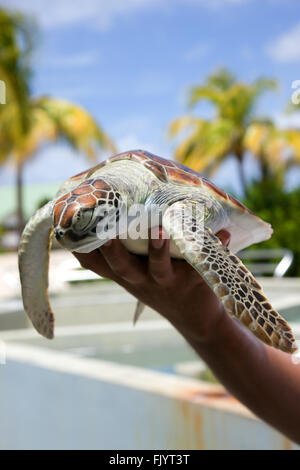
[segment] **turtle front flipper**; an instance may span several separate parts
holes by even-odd
[[[168,208],[163,218],[163,226],[186,260],[194,267],[220,300],[228,314],[237,318],[261,340],[265,343],[288,353],[294,353],[297,349],[295,339],[289,325],[273,308],[265,296],[260,285],[239,259],[228,248],[224,247],[218,238],[214,235],[210,229],[205,227],[203,218],[197,221],[196,215],[199,204],[181,201],[174,204]]]
[[[28,222],[23,232],[19,248],[19,268],[24,308],[37,331],[44,336],[49,339],[53,338],[54,332],[54,315],[51,309],[48,296],[48,277],[49,255],[53,230],[52,216],[53,208],[53,202],[51,201],[35,213]]]

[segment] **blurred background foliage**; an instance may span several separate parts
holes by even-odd
[[[0,9],[0,76],[5,82],[7,91],[6,104],[0,107],[0,163],[4,163],[8,159],[12,160],[16,170],[17,209],[18,229],[21,233],[24,224],[23,203],[23,171],[25,163],[35,156],[43,144],[62,139],[77,150],[85,153],[91,161],[95,161],[98,148],[114,151],[114,145],[107,135],[89,113],[81,107],[64,99],[47,96],[39,97],[32,97],[30,86],[32,75],[32,56],[37,30],[34,24],[21,14]]]
[[[238,164],[240,181],[243,191],[243,202],[258,215],[273,225],[274,234],[271,240],[264,243],[265,247],[282,247],[291,249],[295,255],[295,261],[288,275],[300,275],[300,247],[298,231],[300,216],[300,187],[291,191],[286,191],[286,177],[288,170],[300,165],[300,133],[298,129],[279,129],[269,117],[256,115],[256,105],[264,93],[277,91],[279,84],[271,78],[259,78],[249,83],[241,81],[225,68],[221,68],[208,76],[204,82],[191,87],[188,95],[187,112],[184,116],[174,119],[168,127],[169,137],[177,142],[174,156],[176,160],[212,178],[222,163],[233,155]],[[0,165],[12,160],[16,173],[17,209],[18,231],[24,226],[23,199],[23,169],[27,162],[36,155],[43,145],[62,139],[78,151],[84,153],[89,160],[96,160],[100,150],[116,151],[113,142],[95,119],[84,108],[73,102],[50,96],[31,96],[31,86],[33,71],[33,53],[39,33],[37,25],[25,15],[0,8],[0,78],[5,81],[7,90],[6,105],[0,107]],[[249,180],[245,171],[245,156],[250,153],[255,159],[259,168],[259,177],[254,181]],[[209,102],[215,111],[210,121],[197,114],[197,105],[203,101]],[[286,112],[297,111],[297,106],[289,105]]]
[[[255,116],[255,106],[257,101],[264,92],[277,90],[278,84],[274,80],[261,78],[249,84],[239,82],[228,70],[222,68],[208,77],[202,85],[193,87],[190,90],[188,106],[193,108],[199,101],[206,100],[212,103],[215,109],[215,116],[209,121],[188,114],[173,121],[169,127],[169,134],[172,139],[185,133],[175,152],[176,159],[194,169],[212,177],[221,164],[232,154],[238,161],[240,181],[244,192],[243,203],[259,216],[273,225],[274,233],[271,239],[252,248],[289,248],[295,255],[294,262],[287,275],[300,276],[300,248],[298,226],[300,219],[300,187],[288,192],[285,185],[287,172],[300,164],[300,133],[298,129],[278,129],[270,118]],[[248,151],[254,156],[259,168],[259,178],[253,181],[247,179],[244,168],[244,161]],[[289,105],[288,112],[296,111],[297,107]]]
[[[266,78],[260,78],[249,84],[238,81],[228,70],[221,68],[207,78],[205,82],[199,86],[195,86],[190,89],[188,104],[191,109],[202,100],[210,101],[215,110],[214,117],[210,120],[205,120],[188,114],[175,120],[170,124],[169,131],[170,138],[174,138],[184,132],[184,137],[175,150],[175,156],[177,160],[196,170],[212,176],[223,162],[230,156],[234,156],[238,163],[240,181],[245,195],[247,195],[249,181],[247,181],[244,168],[244,160],[247,152],[251,152],[259,165],[261,182],[276,181],[279,186],[283,187],[285,182],[285,174],[291,167],[300,165],[300,135],[299,130],[293,129],[282,130],[277,128],[270,118],[255,116],[255,109],[257,102],[263,93],[276,90],[278,86],[277,81]]]
[[[262,247],[269,248],[288,248],[294,252],[294,261],[286,276],[300,276],[300,254],[299,231],[298,227],[300,218],[300,187],[287,192],[274,178],[267,181],[256,181],[249,185],[247,189],[247,196],[243,202],[254,212],[262,218],[272,224],[274,232],[270,240],[265,241],[261,244],[252,246],[253,249]]]

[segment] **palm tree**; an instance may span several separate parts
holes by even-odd
[[[269,79],[258,79],[251,84],[247,84],[236,81],[235,77],[225,69],[221,69],[208,77],[203,85],[191,88],[189,95],[189,106],[193,107],[202,100],[207,100],[214,106],[216,113],[214,119],[210,121],[191,116],[187,116],[174,120],[170,126],[170,135],[172,139],[184,130],[187,135],[184,140],[177,148],[175,152],[176,159],[196,170],[212,174],[224,161],[229,155],[233,155],[238,162],[239,176],[244,191],[246,194],[246,179],[243,167],[243,161],[245,152],[244,139],[247,130],[253,119],[253,111],[259,97],[267,90],[275,90],[276,82]]]
[[[244,148],[250,150],[252,154],[256,159],[260,168],[260,181],[264,184],[271,180],[276,181],[279,187],[283,187],[285,174],[288,162],[285,158],[287,147],[287,140],[283,131],[278,130],[272,121],[265,120],[251,123],[246,130],[244,138]]]
[[[31,73],[30,60],[36,28],[35,24],[20,13],[7,12],[0,8],[0,76],[5,83],[7,94],[7,99],[8,105],[11,101],[15,104],[14,117],[14,134],[20,134],[26,131],[28,127],[28,119],[26,111],[30,95],[29,90],[29,84]],[[0,115],[5,110],[5,106],[0,106]]]
[[[300,162],[300,134],[299,129],[278,129],[272,121],[266,120],[252,123],[248,128],[245,134],[244,141],[244,148],[250,150],[253,156],[257,159],[260,169],[262,183],[266,183],[273,180],[281,189],[284,185],[286,172],[293,167],[299,166]]]
[[[0,9],[0,77],[4,79],[7,89],[7,104],[0,107],[0,164],[11,158],[16,165],[17,211],[20,231],[24,224],[22,196],[23,182],[23,172],[25,163],[33,157],[44,143],[60,139],[64,139],[74,148],[85,153],[90,160],[95,160],[97,148],[113,151],[115,146],[89,113],[75,104],[61,99],[46,97],[34,98],[30,96],[29,84],[31,73],[29,63],[29,57],[32,46],[32,29],[26,19],[21,14],[12,14]],[[22,35],[21,41],[18,39]]]
[[[114,151],[114,147],[111,141],[94,120],[85,110],[74,104],[64,100],[46,97],[35,99],[31,99],[28,104],[27,117],[29,124],[28,129],[20,135],[12,136],[11,132],[14,126],[16,110],[16,106],[13,102],[5,107],[5,111],[0,114],[0,161],[6,161],[7,158],[13,159],[16,166],[17,206],[17,211],[20,231],[24,223],[23,211],[23,173],[24,167],[29,160],[34,157],[39,149],[44,143],[63,139],[69,143],[74,149],[84,152],[92,162],[96,160],[96,151],[98,146],[108,150]]]

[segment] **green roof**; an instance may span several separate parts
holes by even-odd
[[[36,184],[24,185],[24,203],[23,201],[25,217],[28,218],[33,214],[42,200],[46,198],[51,200],[55,195],[61,183],[57,182],[52,182],[50,183],[40,183]],[[17,201],[16,187],[13,185],[0,185],[0,222],[2,222],[5,217],[13,213],[16,209],[16,199]]]

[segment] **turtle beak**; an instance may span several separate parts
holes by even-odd
[[[54,234],[56,239],[62,247],[70,251],[89,252],[97,248],[106,241],[99,240],[96,236],[91,236],[91,234],[86,234],[84,233],[80,235],[76,233],[71,229],[64,230],[57,226],[54,230]]]

